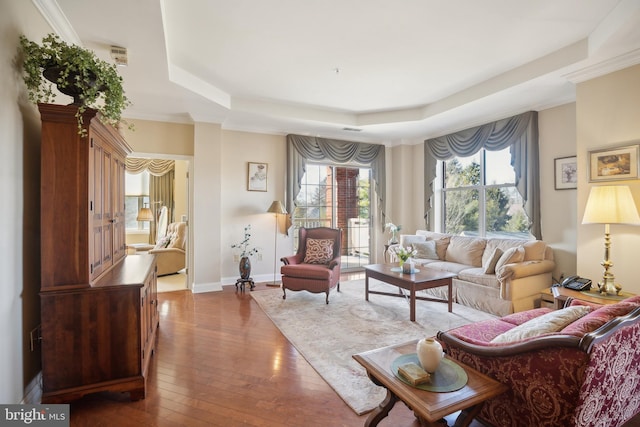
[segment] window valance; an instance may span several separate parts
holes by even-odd
[[[152,176],[161,176],[173,170],[175,166],[175,161],[173,160],[150,159],[136,158],[126,158],[126,169],[128,173],[137,174],[142,172],[147,169]]]
[[[524,201],[524,209],[531,222],[530,233],[538,239],[542,239],[540,220],[539,155],[537,112],[531,111],[516,116],[468,129],[441,137],[425,140],[424,150],[425,162],[425,217],[428,228],[433,229],[430,212],[432,208],[432,199],[434,192],[434,182],[436,175],[437,160],[446,160],[456,157],[469,157],[483,148],[490,151],[497,151],[511,146],[511,164],[515,172],[515,184]]]
[[[385,150],[384,145],[363,143],[298,135],[290,134],[287,138],[287,176],[285,200],[286,208],[291,215],[295,208],[295,200],[301,189],[301,182],[306,170],[307,161],[326,161],[340,165],[356,165],[370,167],[372,171],[372,178],[374,182],[374,191],[378,198],[378,205],[381,216],[381,225],[385,222]]]

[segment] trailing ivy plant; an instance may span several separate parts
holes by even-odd
[[[56,67],[55,84],[61,92],[74,87],[79,91],[74,103],[78,108],[76,115],[78,122],[78,128],[81,135],[85,133],[82,128],[82,115],[88,107],[98,111],[100,120],[104,123],[116,126],[120,123],[122,112],[130,103],[123,90],[121,77],[118,73],[115,64],[110,64],[98,58],[94,52],[78,46],[68,44],[54,34],[50,34],[43,38],[41,45],[29,40],[24,36],[20,35],[20,44],[23,63],[23,78],[28,91],[29,101],[36,103],[52,103],[55,99],[56,95],[51,82],[42,73]]]

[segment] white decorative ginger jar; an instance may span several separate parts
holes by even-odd
[[[441,361],[444,356],[444,353],[441,344],[433,338],[425,338],[418,341],[416,350],[418,358],[424,370],[431,373],[435,372]]]

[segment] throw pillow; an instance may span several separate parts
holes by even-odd
[[[544,260],[545,256],[546,247],[546,243],[542,241],[534,240],[536,241],[530,241],[526,242],[523,246],[525,251],[524,261],[540,261]]]
[[[509,330],[497,336],[490,341],[493,343],[509,343],[519,341],[528,338],[559,331],[566,326],[590,312],[591,308],[587,306],[573,306],[558,310],[553,311],[528,321]]]
[[[408,246],[413,246],[417,243],[421,243],[426,241],[427,240],[425,236],[411,235],[401,235],[400,238],[400,245],[406,248]]]
[[[500,258],[495,266],[496,273],[500,268],[506,264],[516,263],[524,261],[524,249],[521,245],[517,247],[514,247],[506,250]]]
[[[155,246],[154,249],[166,248],[170,241],[170,237],[168,236],[164,236],[157,241]]]
[[[436,250],[436,242],[432,240],[424,242],[418,243],[414,243],[413,247],[417,252],[414,258],[425,259],[431,259],[435,260],[439,259]]]
[[[333,259],[333,251],[334,239],[306,239],[306,247],[304,263],[315,264],[326,264]]]
[[[503,254],[503,251],[499,248],[495,248],[491,255],[487,261],[483,266],[483,274],[495,274],[495,269],[498,262]]]

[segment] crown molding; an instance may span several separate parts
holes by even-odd
[[[563,75],[567,80],[573,83],[579,83],[632,66],[640,63],[640,49],[636,49],[629,52],[583,68],[574,72],[568,73]]]
[[[32,0],[32,2],[36,7],[44,18],[49,24],[57,35],[66,42],[70,44],[74,44],[79,46],[83,46],[82,42],[69,21],[55,0]]]

